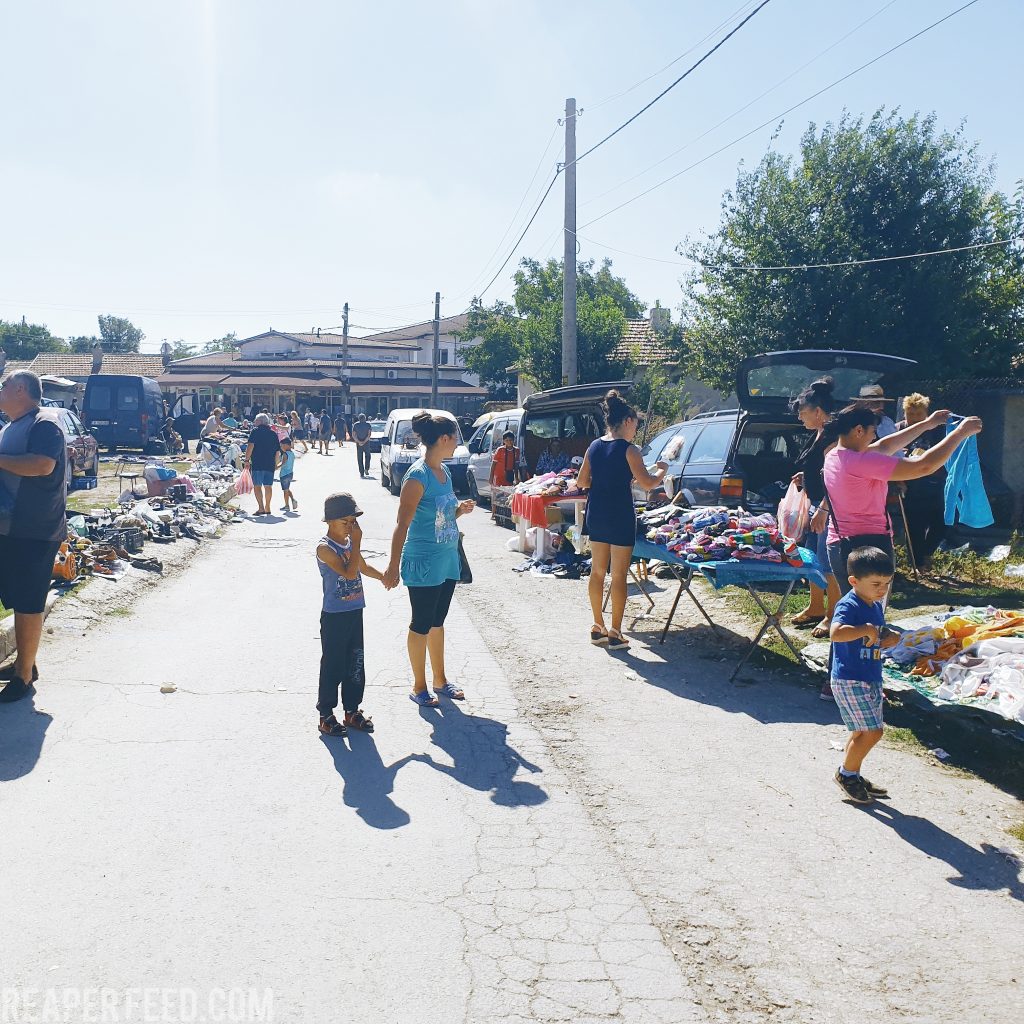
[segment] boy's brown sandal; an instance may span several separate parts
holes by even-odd
[[[363,714],[361,710],[357,710],[353,712],[346,712],[344,716],[344,723],[346,727],[355,729],[361,731],[370,732],[374,732],[374,726],[372,720]]]

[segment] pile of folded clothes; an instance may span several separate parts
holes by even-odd
[[[579,496],[583,493],[578,486],[577,479],[577,471],[573,469],[569,469],[556,473],[549,473],[534,477],[517,485],[513,493],[528,496],[553,497],[574,497]]]
[[[797,544],[780,533],[775,518],[770,514],[754,515],[741,508],[731,509],[723,507],[684,509],[673,505],[644,513],[638,520],[638,533],[649,542],[665,548],[678,558],[693,562],[723,561],[733,559],[770,562],[798,567],[803,564]]]

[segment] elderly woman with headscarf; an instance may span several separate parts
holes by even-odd
[[[254,486],[254,492],[258,505],[256,516],[269,515],[274,474],[281,457],[281,449],[278,437],[271,425],[271,417],[264,412],[255,416],[254,427],[249,436],[244,456],[244,466],[250,469]]]

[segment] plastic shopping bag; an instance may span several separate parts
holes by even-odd
[[[244,495],[252,493],[254,488],[251,474],[249,468],[244,468],[238,480],[235,485],[237,495]]]
[[[802,542],[809,526],[809,500],[805,491],[797,487],[796,483],[791,482],[787,491],[778,508],[778,525],[780,533],[785,537],[798,543]]]

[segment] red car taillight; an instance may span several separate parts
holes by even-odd
[[[744,486],[742,477],[726,475],[721,478],[720,489],[720,496],[723,498],[733,498],[742,499],[744,495]]]

